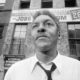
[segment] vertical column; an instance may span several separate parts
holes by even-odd
[[[63,22],[65,23],[61,23],[60,32],[60,39],[58,45],[58,49],[61,54],[68,56],[70,55],[69,46],[68,37],[67,24],[68,23]],[[53,8],[64,8],[65,6],[65,1],[63,0],[53,0]]]
[[[20,4],[20,0],[14,0],[13,7],[12,9],[15,10],[19,9]]]
[[[60,30],[60,39],[58,43],[58,49],[61,54],[68,56],[70,56],[69,44],[68,39],[68,33],[67,24],[65,23],[61,23]]]
[[[3,66],[3,68],[4,68],[4,57],[3,56],[4,54],[9,54],[10,48],[11,45],[10,44],[11,44],[11,40],[12,40],[13,29],[14,30],[14,24],[9,24],[8,28],[6,33],[5,40],[4,40],[4,44],[2,49],[2,56],[0,56],[0,58],[1,58],[0,61],[1,63],[0,64],[1,66]],[[4,79],[4,69],[3,69],[2,74],[0,74],[1,75],[0,80],[3,80]],[[2,62],[1,59],[3,60]],[[6,26],[5,26],[6,27]],[[3,58],[3,59],[2,58]]]
[[[37,9],[41,8],[41,0],[31,0],[30,9]]]
[[[76,0],[76,3],[79,8],[80,6],[80,0]]]
[[[14,29],[14,23],[9,23],[9,24],[6,34],[4,43],[2,51],[3,54],[9,54],[11,43],[13,33]],[[14,2],[12,10],[20,8],[19,7],[20,0],[14,0]]]
[[[14,23],[9,23],[9,24],[6,34],[4,43],[2,51],[3,54],[9,54],[11,43],[13,33],[14,29]],[[20,8],[19,7],[20,0],[14,0],[13,6],[12,10]]]
[[[3,47],[2,52],[4,54],[9,54],[10,48],[11,44],[10,46],[11,42],[13,33],[14,28],[14,24],[9,24],[6,34],[6,35]]]
[[[65,0],[53,0],[53,8],[63,8],[65,6],[64,1]]]

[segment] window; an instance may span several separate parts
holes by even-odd
[[[19,38],[17,39],[25,38],[26,32],[26,25],[16,25],[15,31],[14,34],[14,38]]]
[[[68,24],[68,35],[69,39],[68,37],[69,41],[70,51],[71,55],[75,55],[79,57],[80,57],[80,23],[72,23]]]
[[[42,4],[41,7],[44,8],[52,8],[53,7],[53,3],[52,0],[42,0]]]
[[[3,35],[4,25],[0,25],[0,39],[2,39]]]
[[[69,33],[69,37],[70,39],[74,39],[75,37],[75,28],[73,24],[69,25],[68,24]]]
[[[16,24],[13,37],[12,41],[10,54],[19,55],[24,55],[24,42],[25,42],[27,27],[26,29],[27,25],[28,24]]]
[[[20,9],[23,9],[31,7],[30,6],[30,1],[28,0],[21,0],[20,5]]]
[[[76,7],[76,0],[65,0],[65,7]]]

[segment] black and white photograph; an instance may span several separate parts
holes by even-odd
[[[0,0],[0,80],[80,80],[80,0]]]

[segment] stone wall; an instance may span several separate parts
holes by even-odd
[[[60,37],[58,43],[58,48],[59,52],[63,55],[70,56],[69,46],[68,37],[67,24],[65,23],[61,23],[60,30]]]

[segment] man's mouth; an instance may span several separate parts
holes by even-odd
[[[36,40],[39,39],[44,39],[49,37],[45,35],[41,35],[40,37],[39,35],[36,39]]]

